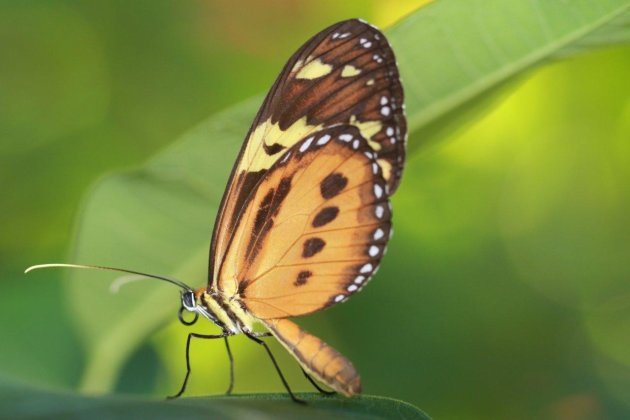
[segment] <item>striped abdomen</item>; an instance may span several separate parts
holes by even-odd
[[[334,390],[347,396],[351,396],[361,392],[360,378],[351,362],[337,351],[318,338],[301,329],[298,325],[287,319],[273,319],[263,321],[272,333],[282,344],[298,361],[305,371]]]

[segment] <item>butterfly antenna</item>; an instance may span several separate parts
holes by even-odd
[[[71,264],[57,263],[53,263],[49,264],[43,264],[30,266],[25,271],[26,274],[34,270],[48,268],[68,268],[89,269],[113,271],[139,276],[156,279],[168,282],[177,286],[184,290],[192,290],[192,288],[179,280],[173,278],[140,272],[132,270],[96,265]],[[112,285],[112,288],[117,290],[121,285],[130,281],[128,276],[123,276],[115,281],[116,286]]]

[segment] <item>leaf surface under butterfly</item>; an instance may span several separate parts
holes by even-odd
[[[209,397],[182,398],[177,400],[159,400],[130,396],[86,396],[63,391],[54,391],[20,383],[4,377],[0,377],[0,403],[2,416],[6,418],[19,419],[33,418],[44,419],[73,418],[80,412],[83,417],[129,419],[148,418],[206,419],[211,418],[232,419],[255,418],[260,419],[295,418],[308,419],[335,418],[372,419],[376,418],[429,419],[427,415],[415,406],[399,400],[372,396],[360,396],[350,399],[339,397],[323,398],[316,394],[299,394],[308,403],[306,407],[292,403],[286,394],[261,394]]]

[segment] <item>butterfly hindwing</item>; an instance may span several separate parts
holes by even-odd
[[[363,286],[376,269],[385,249],[391,228],[388,200],[388,187],[376,158],[367,141],[356,127],[344,125],[319,131],[288,149],[266,173],[249,201],[231,241],[219,274],[219,287],[226,296],[238,296],[248,312],[259,319],[283,318],[311,313],[344,300]]]
[[[372,26],[359,20],[349,20],[331,26],[310,39],[291,57],[271,89],[251,127],[232,173],[215,226],[210,254],[209,288],[220,288],[212,280],[220,277],[220,266],[225,257],[230,243],[250,201],[253,200],[260,183],[270,169],[290,148],[317,132],[336,126],[350,126],[355,128],[363,139],[365,149],[373,153],[382,177],[390,192],[394,191],[399,183],[404,160],[406,132],[403,104],[403,93],[393,52],[382,34]]]

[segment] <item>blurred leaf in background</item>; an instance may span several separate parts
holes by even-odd
[[[481,418],[587,418],[622,417],[630,412],[627,390],[630,384],[630,313],[628,208],[630,203],[630,102],[630,48],[616,47],[561,61],[538,71],[507,98],[483,118],[469,119],[485,107],[469,106],[466,95],[497,101],[485,74],[500,88],[521,72],[493,73],[494,64],[528,49],[542,55],[511,62],[522,71],[550,53],[534,46],[549,46],[566,27],[627,28],[628,2],[571,3],[572,16],[553,14],[567,6],[518,1],[504,19],[489,19],[501,7],[444,0],[432,5],[392,30],[391,36],[407,82],[412,148],[402,186],[394,199],[395,235],[377,279],[350,303],[299,322],[351,357],[362,374],[366,392],[408,400],[436,417]],[[93,360],[116,359],[110,364],[98,362],[92,376],[120,392],[169,394],[183,378],[183,347],[187,330],[174,322],[162,329],[164,319],[176,319],[177,292],[151,283],[137,283],[115,296],[87,295],[106,288],[112,277],[78,273],[69,292],[60,290],[61,272],[51,271],[25,281],[20,273],[26,264],[66,259],[79,197],[98,176],[109,170],[137,164],[209,114],[267,89],[289,54],[313,33],[342,18],[361,16],[381,26],[392,23],[425,2],[254,2],[231,4],[223,2],[27,2],[0,5],[0,131],[0,179],[4,197],[0,203],[1,327],[0,371],[29,381],[87,390],[85,367]],[[260,101],[256,98],[215,115],[148,162],[144,168],[100,182],[85,201],[73,260],[91,263],[114,263],[158,273],[176,274],[196,285],[201,285],[212,221],[234,155]],[[221,393],[228,383],[227,358],[218,343],[197,343],[193,349],[192,394]],[[258,348],[236,337],[237,391],[282,391],[282,387]],[[309,389],[294,364],[278,345],[275,351],[296,389]],[[470,26],[477,27],[485,48],[449,43]],[[414,23],[436,36],[421,41],[402,36]],[[618,13],[590,24],[584,17],[608,7]],[[450,55],[461,62],[454,67],[438,69],[439,57]],[[519,40],[511,50],[502,50],[496,34]],[[433,100],[444,92],[455,92],[456,104]],[[586,43],[573,42],[573,48],[602,43],[592,35]],[[539,19],[534,31],[524,32],[530,16]],[[196,153],[211,142],[215,154]],[[121,325],[138,337],[118,336]],[[468,115],[467,131],[461,130],[461,115]],[[523,20],[503,27],[509,15]],[[554,45],[559,57],[572,52]]]

